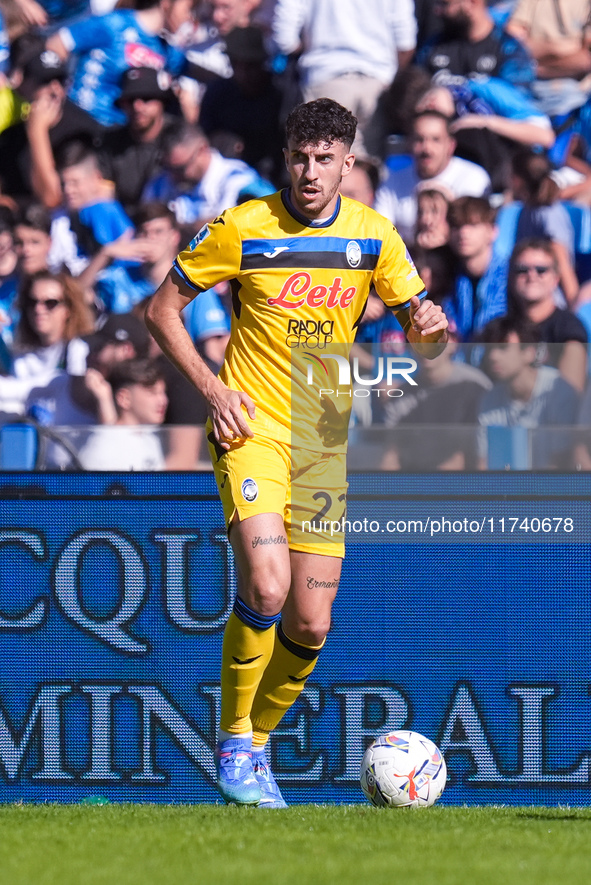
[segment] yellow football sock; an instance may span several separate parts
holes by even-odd
[[[220,730],[233,734],[242,734],[251,732],[251,721],[250,716],[253,700],[265,669],[272,655],[275,636],[275,618],[256,617],[256,622],[262,624],[259,628],[243,621],[244,610],[256,616],[241,600],[240,616],[237,616],[237,605],[231,614],[226,625],[223,642],[221,676],[221,707]],[[270,622],[264,627],[265,621]]]
[[[295,642],[287,637],[279,623],[277,630],[272,656],[261,680],[252,705],[251,717],[253,732],[253,747],[263,747],[267,742],[270,732],[274,730],[285,713],[299,697],[307,679],[313,670],[322,646],[314,647],[305,646]]]

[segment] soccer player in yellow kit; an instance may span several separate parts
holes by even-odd
[[[436,356],[447,339],[447,321],[440,307],[429,301],[404,244],[390,222],[362,204],[339,195],[340,181],[352,169],[356,120],[350,112],[331,99],[319,99],[296,107],[287,118],[285,159],[292,186],[276,194],[230,209],[202,228],[178,258],[148,307],[147,324],[166,354],[204,395],[209,405],[208,441],[238,572],[238,593],[223,639],[221,717],[215,756],[219,791],[227,802],[265,807],[286,807],[264,752],[269,735],[299,695],[316,662],[328,632],[344,554],[343,536],[333,529],[343,517],[346,488],[346,440],[350,400],[339,387],[346,373],[346,356],[361,318],[371,285],[398,316],[413,347],[426,356]],[[224,279],[231,282],[233,301],[232,334],[219,378],[213,375],[197,354],[179,316],[190,299]],[[322,377],[322,389],[314,386],[315,377]],[[322,531],[331,522],[333,532]]]

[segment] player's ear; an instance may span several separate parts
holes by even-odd
[[[355,161],[355,154],[350,153],[345,156],[343,161],[342,176],[348,175],[354,165]]]

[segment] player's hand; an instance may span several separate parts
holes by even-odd
[[[447,337],[448,320],[441,307],[428,300],[421,301],[416,295],[410,301],[410,313],[411,328],[408,336],[410,343],[429,343],[445,341]]]
[[[251,419],[255,419],[255,404],[247,393],[222,387],[209,399],[210,416],[212,421],[214,437],[222,448],[228,450],[232,443],[249,438],[253,438],[253,434],[245,418],[243,406]]]

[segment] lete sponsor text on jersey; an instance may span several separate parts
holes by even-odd
[[[285,308],[292,309],[301,308],[305,303],[307,307],[333,309],[337,307],[346,308],[350,305],[357,291],[356,287],[342,288],[342,277],[336,277],[330,285],[312,285],[312,277],[308,272],[300,271],[289,276],[285,282],[278,296],[267,299],[267,303],[271,306],[277,305]]]

